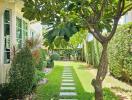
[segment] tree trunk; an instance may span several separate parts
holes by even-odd
[[[95,100],[103,100],[103,96],[102,83],[107,73],[108,67],[108,63],[107,50],[108,42],[104,43],[102,43],[103,48],[101,56],[100,61],[98,68],[97,75],[96,74],[96,79],[94,79],[92,80],[92,84],[95,90]]]

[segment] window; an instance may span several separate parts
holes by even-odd
[[[24,20],[23,22],[23,41],[24,43],[27,38],[28,36],[28,25]]]
[[[10,63],[10,11],[9,10],[5,10],[4,15],[4,64],[6,64]]]
[[[23,45],[28,36],[28,24],[23,20],[17,17],[16,22],[16,30],[17,44],[18,48],[21,48]]]
[[[34,32],[31,31],[30,33],[32,38],[34,37]]]

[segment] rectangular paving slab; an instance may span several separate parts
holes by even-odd
[[[74,80],[70,79],[63,79],[62,82],[74,82]]]
[[[76,96],[78,94],[75,92],[60,92],[60,96],[67,96],[71,97],[72,96]]]
[[[65,83],[65,82],[60,85],[65,86],[74,86],[76,84],[74,83]]]
[[[72,75],[72,73],[62,73],[62,75]]]
[[[63,74],[68,74],[66,73],[71,74],[72,74],[72,72],[63,72]]]
[[[61,90],[75,90],[77,88],[73,87],[61,87]]]
[[[62,77],[62,79],[73,79],[73,77]]]
[[[70,71],[71,72],[68,71],[66,72],[62,72],[65,73],[73,73]]]
[[[72,75],[62,75],[62,77],[72,77]]]
[[[65,70],[62,72],[73,72],[70,70]]]

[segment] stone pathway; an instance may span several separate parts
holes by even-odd
[[[64,70],[62,76],[62,81],[60,89],[60,95],[59,93],[60,99],[58,100],[79,100],[77,99],[76,98],[77,95],[76,90],[75,83],[73,78],[72,71],[71,67],[66,66],[65,68],[64,66]]]

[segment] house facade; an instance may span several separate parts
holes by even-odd
[[[130,11],[129,11],[123,16],[121,18],[119,22],[119,24],[125,24],[129,22],[132,22],[132,10]]]
[[[13,46],[17,47],[15,48],[20,48],[22,47],[24,42],[28,37],[33,35],[34,30],[32,28],[30,31],[30,22],[23,17],[23,12],[22,14],[21,10],[23,6],[23,1],[19,0],[0,0],[0,83],[2,83],[6,81],[6,79],[5,81],[7,75],[6,75],[10,67],[12,52],[11,54]]]

